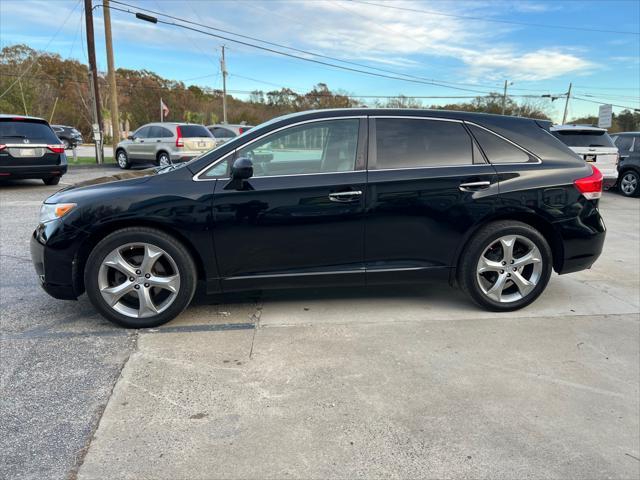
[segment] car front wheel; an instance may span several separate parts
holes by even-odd
[[[621,174],[619,181],[619,190],[623,195],[628,197],[632,197],[640,195],[640,175],[633,170],[627,170]]]
[[[174,238],[161,231],[145,227],[121,229],[109,235],[97,244],[87,259],[84,277],[86,291],[90,300],[96,309],[107,319],[119,325],[130,328],[147,328],[164,324],[179,315],[189,304],[194,294],[196,285],[196,269],[192,258],[183,245]]]
[[[122,169],[129,169],[130,167],[130,163],[127,154],[124,150],[118,150],[116,155],[116,159],[118,166]]]
[[[489,224],[476,233],[469,243],[463,254],[459,267],[458,278],[460,286],[477,304],[489,310],[498,311],[509,311],[521,308],[533,302],[544,290],[549,280],[552,267],[552,252],[546,240],[536,229],[524,223],[512,221],[500,221]]]

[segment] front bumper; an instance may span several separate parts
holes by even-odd
[[[33,233],[30,242],[30,248],[31,258],[42,288],[51,296],[58,299],[73,300],[77,299],[78,294],[75,291],[73,283],[74,254],[68,250],[64,250],[53,249],[46,244],[48,236],[56,225],[40,224]]]

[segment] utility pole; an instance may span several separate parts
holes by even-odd
[[[502,102],[502,115],[505,115],[506,106],[507,90],[508,84],[508,80],[505,80],[504,85],[504,90]]]
[[[86,25],[86,31],[89,66],[90,93],[92,97],[94,126],[93,129],[95,139],[96,159],[96,163],[102,164],[102,121],[101,117],[96,59],[95,51],[92,0],[84,0],[84,5]]]
[[[112,144],[114,159],[117,145],[120,139],[120,130],[118,104],[117,89],[115,71],[113,50],[109,0],[103,0],[103,11],[105,34],[105,40],[107,56],[108,72],[108,77],[111,93],[110,103],[112,131]]]
[[[572,87],[572,83],[570,83],[567,95],[566,100],[563,117],[562,124],[564,125],[566,122],[567,115],[568,111],[569,99],[570,101]]]
[[[221,62],[221,67],[223,86],[223,123],[226,124],[227,122],[227,112],[226,95],[227,97],[226,90],[226,81],[227,73],[225,59],[225,47],[224,45],[221,47],[222,51]]]

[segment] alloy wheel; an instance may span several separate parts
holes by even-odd
[[[161,154],[159,157],[158,162],[160,167],[166,167],[172,164],[172,163],[168,155],[164,154]]]
[[[132,318],[142,318],[154,316],[163,312],[176,300],[180,287],[180,275],[175,261],[166,251],[154,245],[147,243],[131,243],[116,248],[107,255],[102,262],[98,273],[98,287],[103,299],[113,310]]]
[[[629,196],[634,194],[638,186],[638,178],[633,172],[627,172],[622,178],[620,182],[620,188],[624,194]]]
[[[477,280],[481,290],[491,300],[501,303],[508,303],[517,301],[526,297],[534,290],[542,275],[543,267],[542,256],[537,246],[529,239],[520,235],[505,235],[491,242],[484,250],[478,261],[476,271]]]
[[[127,164],[127,158],[126,154],[122,151],[120,151],[117,156],[117,160],[118,164],[121,168],[126,168]]]

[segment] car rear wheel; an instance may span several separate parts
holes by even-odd
[[[118,150],[116,155],[116,159],[118,166],[122,169],[129,169],[131,165],[127,155],[126,151],[122,150]]]
[[[64,146],[65,150],[67,150],[71,148],[71,144],[70,144],[69,140],[65,139],[63,139],[62,142]]]
[[[619,189],[621,193],[625,196],[632,197],[640,195],[640,175],[633,170],[627,170],[621,174],[619,182]]]
[[[460,263],[458,277],[461,288],[479,305],[492,311],[509,311],[521,308],[533,302],[544,290],[550,278],[552,266],[552,252],[546,240],[536,229],[524,223],[512,221],[501,221],[489,224],[476,233],[466,248]]]
[[[158,166],[163,167],[163,168],[168,166],[172,164],[172,162],[169,156],[166,152],[160,152],[157,157],[157,162]]]
[[[42,179],[45,185],[49,185],[53,186],[54,185],[58,185],[61,177],[60,176],[56,176],[54,177],[50,177],[44,178]]]
[[[196,269],[192,258],[183,245],[174,238],[161,231],[149,228],[124,228],[109,235],[96,245],[87,260],[84,278],[87,294],[94,307],[107,319],[119,325],[129,328],[147,328],[164,324],[179,315],[189,304],[194,294],[196,285]]]

